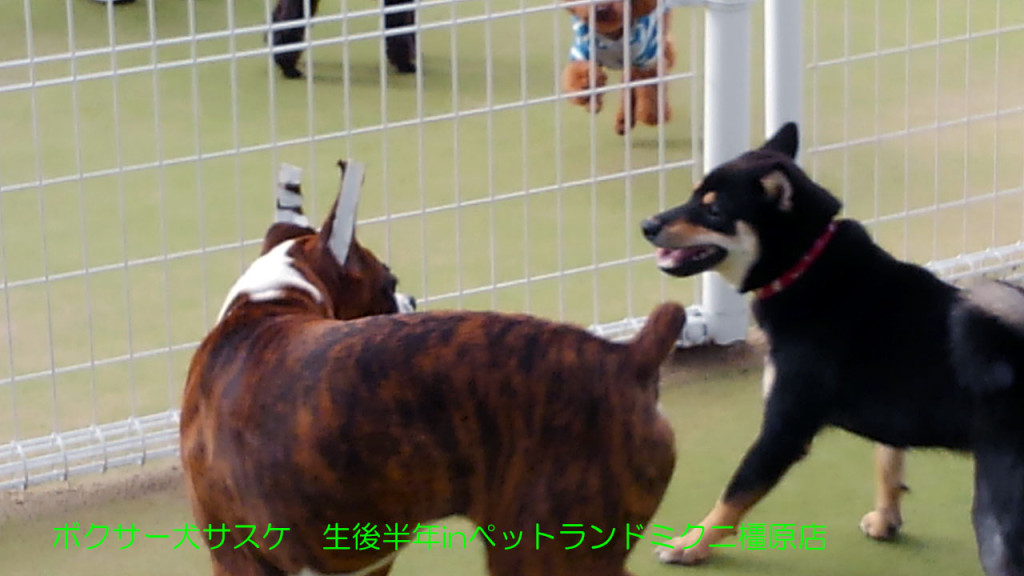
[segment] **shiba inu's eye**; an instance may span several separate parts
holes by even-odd
[[[721,211],[717,205],[712,203],[713,204],[705,204],[705,210],[708,215],[713,218],[717,218],[721,216]]]

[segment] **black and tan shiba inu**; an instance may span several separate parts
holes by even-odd
[[[664,562],[692,564],[707,560],[714,545],[736,530],[715,530],[712,526],[738,526],[741,520],[808,451],[814,436],[825,427],[834,426],[876,442],[876,507],[860,520],[863,531],[875,539],[892,539],[901,527],[904,449],[916,447],[936,447],[969,454],[972,441],[972,414],[969,387],[959,386],[950,352],[952,311],[962,301],[961,290],[937,278],[925,268],[895,259],[874,242],[863,225],[851,219],[837,219],[842,203],[797,166],[798,128],[790,122],[761,147],[747,152],[709,172],[686,203],[645,220],[641,227],[647,239],[657,247],[657,266],[672,276],[688,276],[715,269],[742,293],[753,293],[753,314],[768,340],[764,385],[765,405],[761,430],[713,509],[696,528],[672,542],[674,548],[658,552]]]

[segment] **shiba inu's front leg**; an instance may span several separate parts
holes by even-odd
[[[876,486],[875,509],[865,515],[860,522],[861,529],[868,536],[877,540],[891,540],[896,537],[902,525],[902,520],[900,504],[903,494],[908,489],[904,483],[904,464],[905,454],[904,450],[877,443],[875,451],[875,480]]]
[[[685,534],[668,542],[674,548],[657,550],[661,562],[689,565],[702,563],[711,556],[711,546],[736,533],[742,520],[757,503],[772,490],[788,469],[808,453],[811,441],[822,425],[822,419],[808,417],[807,405],[801,403],[817,401],[800,394],[769,394],[760,434],[747,452],[719,500],[701,522]],[[812,390],[815,384],[808,384],[805,377],[797,386]],[[774,388],[787,385],[780,377]]]

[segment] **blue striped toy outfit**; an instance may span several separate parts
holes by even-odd
[[[656,10],[638,19],[630,28],[629,54],[631,68],[651,68],[655,66],[658,49],[659,21],[660,10]],[[593,40],[596,56],[594,60],[603,67],[619,71],[624,68],[623,38],[612,40],[597,33],[593,33]],[[591,44],[591,28],[585,21],[573,16],[573,44],[569,56],[572,61],[590,60]]]

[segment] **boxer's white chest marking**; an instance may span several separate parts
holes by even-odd
[[[218,317],[218,322],[222,319],[227,309],[236,297],[245,293],[252,301],[263,301],[281,297],[286,288],[296,288],[311,294],[318,302],[322,301],[322,295],[319,290],[298,272],[292,265],[293,260],[287,253],[295,241],[289,240],[279,244],[264,255],[254,261],[233,285],[224,301]]]

